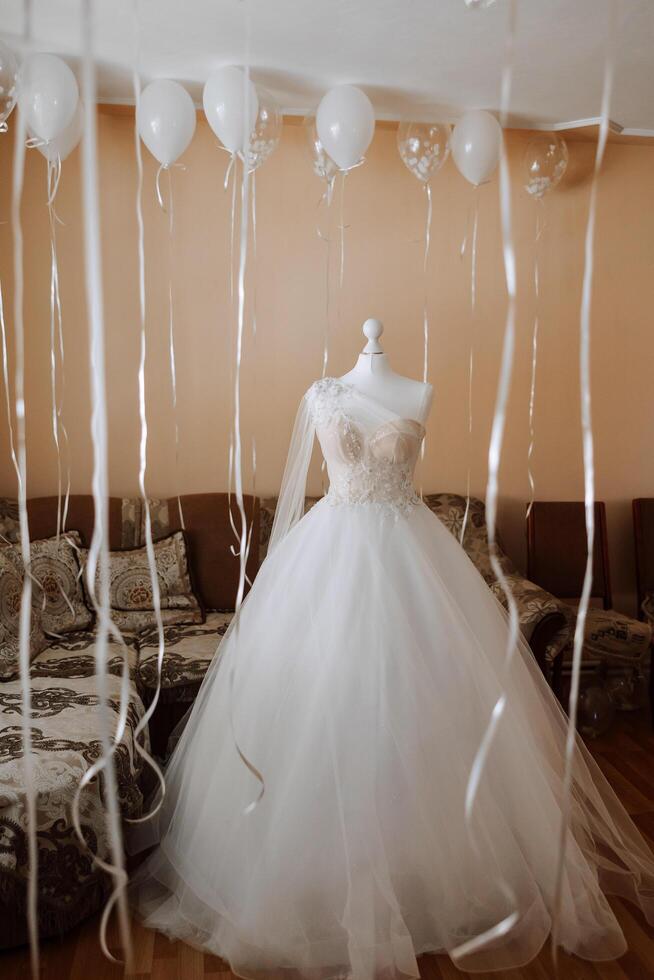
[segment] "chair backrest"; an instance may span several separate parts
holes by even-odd
[[[586,564],[587,546],[584,503],[580,501],[535,501],[527,521],[527,577],[557,597],[564,599],[578,599],[581,595]],[[601,599],[605,608],[611,608],[612,602],[607,541],[605,503],[595,502],[595,538],[594,543],[592,597]]]
[[[642,616],[642,602],[648,594],[654,594],[654,498],[637,498],[632,501],[635,542],[636,578],[639,616]]]

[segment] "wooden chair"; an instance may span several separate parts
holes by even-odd
[[[654,626],[654,498],[636,498],[632,502],[635,543],[636,579],[639,618]],[[654,723],[654,650],[653,648],[650,668],[649,687],[652,718]]]
[[[577,602],[581,594],[585,569],[587,548],[584,503],[579,501],[538,502],[534,503],[527,521],[527,576],[560,598],[573,603]],[[640,668],[651,649],[652,630],[650,625],[613,610],[609,563],[605,503],[595,502],[595,533],[591,600],[595,600],[588,611],[583,657],[603,663]]]

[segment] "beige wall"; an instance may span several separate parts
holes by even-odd
[[[654,493],[654,459],[650,418],[652,374],[652,271],[654,267],[654,147],[610,144],[600,190],[592,358],[598,496],[607,501],[616,604],[633,610],[633,555],[630,498]],[[316,235],[321,184],[311,171],[301,126],[286,124],[280,148],[257,175],[257,260],[248,285],[251,303],[256,290],[257,336],[247,335],[243,370],[244,438],[257,437],[257,491],[277,491],[294,412],[301,394],[320,371],[326,312],[326,245]],[[434,218],[428,289],[432,340],[429,376],[437,388],[421,482],[426,490],[464,491],[468,462],[475,495],[485,492],[487,443],[497,378],[506,304],[500,246],[496,180],[480,192],[478,317],[475,326],[474,440],[469,452],[466,435],[469,273],[459,254],[473,193],[449,160],[434,184]],[[229,296],[230,197],[222,188],[226,159],[202,121],[181,170],[175,170],[175,295],[178,365],[181,490],[187,492],[225,488],[231,389],[233,313]],[[398,157],[393,129],[379,127],[366,165],[350,174],[345,191],[345,276],[341,294],[338,288],[338,244],[332,245],[330,373],[340,374],[351,366],[362,344],[360,323],[371,314],[384,319],[386,348],[396,370],[419,377],[422,369],[422,272],[423,194]],[[579,309],[584,229],[594,144],[571,140],[569,175],[546,203],[547,226],[542,243],[542,308],[534,467],[538,498],[569,499],[582,495],[577,367]],[[135,493],[138,469],[137,359],[139,341],[133,132],[130,115],[104,112],[99,116],[112,494]],[[56,462],[50,427],[48,275],[49,267],[44,161],[36,151],[28,152],[24,201],[27,347],[28,493],[35,495],[55,492]],[[513,134],[510,141],[519,278],[518,334],[514,376],[501,477],[501,533],[513,557],[524,564],[524,508],[528,491],[526,461],[536,204],[522,190],[520,176],[526,134]],[[66,419],[71,441],[73,490],[89,491],[91,471],[79,160],[77,152],[65,163],[58,199],[60,268],[66,339]],[[153,160],[145,153],[148,362],[147,393],[150,428],[149,491],[155,495],[175,492],[173,429],[167,353],[167,220],[155,204]],[[9,216],[11,137],[0,138],[0,218]],[[0,267],[8,304],[11,297],[11,228],[0,225]],[[0,493],[15,493],[8,453],[6,417],[1,411]],[[335,197],[333,223],[338,224],[339,196]]]

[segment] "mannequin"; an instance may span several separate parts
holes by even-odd
[[[353,369],[340,379],[353,385],[365,394],[369,395],[393,411],[401,418],[415,420],[424,425],[429,414],[433,396],[432,384],[419,382],[405,377],[393,371],[379,341],[383,331],[383,324],[378,319],[368,318],[361,329],[368,340]]]

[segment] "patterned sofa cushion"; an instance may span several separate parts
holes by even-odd
[[[32,664],[32,753],[37,794],[38,890],[39,931],[42,938],[67,930],[102,905],[110,884],[78,839],[71,822],[71,804],[81,777],[101,754],[98,726],[99,706],[95,674],[95,640],[93,632],[79,632],[65,637],[38,656]],[[0,685],[0,918],[0,945],[15,945],[25,941],[26,882],[28,874],[20,685],[18,681]],[[136,647],[109,644],[108,687],[112,729],[117,722],[123,650],[128,657],[131,680],[126,731],[115,755],[119,803],[125,816],[138,816],[143,805],[139,787],[140,757],[135,752],[133,732],[145,709],[133,682],[136,672]],[[108,860],[109,851],[101,780],[94,780],[82,792],[80,815],[84,837],[93,852]]]
[[[68,531],[59,536],[30,542],[31,569],[41,607],[41,621],[44,632],[57,637],[72,631],[89,629],[93,621],[93,614],[86,604],[81,577],[81,570],[78,558],[82,543],[78,531]]]
[[[121,631],[138,632],[156,625],[153,603],[152,581],[145,547],[110,552],[110,600],[112,620]],[[187,551],[183,532],[178,531],[154,543],[154,550],[160,593],[162,619],[165,625],[202,623],[204,619],[204,613],[191,585]],[[84,566],[88,558],[88,550],[82,549],[80,554]]]
[[[145,504],[141,497],[122,498],[121,545],[122,549],[133,549],[143,546],[145,539]],[[164,498],[154,498],[148,497],[153,541],[156,541],[168,536],[170,532],[170,524],[169,501]]]
[[[591,607],[587,613],[584,653],[589,657],[633,664],[643,660],[649,651],[652,640],[652,624],[631,618],[612,609],[607,610]]]
[[[161,701],[192,701],[203,678],[234,616],[232,612],[209,612],[203,624],[192,626],[167,626],[164,631],[165,644],[162,677]],[[139,682],[146,692],[156,689],[158,644],[156,630],[151,630],[139,636]]]
[[[0,547],[0,680],[8,680],[19,675],[19,639],[20,613],[24,576],[24,569],[19,549],[15,545]],[[30,661],[45,648],[49,642],[42,629],[40,603],[36,592],[33,588],[29,646]]]

